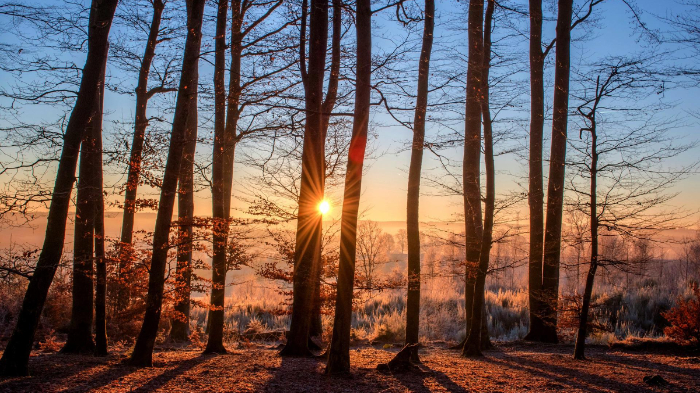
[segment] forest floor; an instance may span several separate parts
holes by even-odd
[[[485,352],[485,357],[478,359],[462,358],[458,351],[448,349],[445,344],[435,344],[421,350],[421,371],[395,374],[376,370],[376,364],[388,362],[398,350],[365,345],[351,349],[352,374],[344,377],[330,377],[323,375],[325,363],[319,359],[297,358],[281,358],[272,346],[255,345],[234,349],[227,355],[202,355],[199,349],[192,348],[155,352],[154,367],[140,369],[124,365],[127,355],[122,351],[104,358],[46,353],[38,353],[30,358],[31,377],[0,380],[0,392],[197,392],[201,391],[224,392],[401,392],[411,391],[486,392],[558,391],[621,392],[655,391],[660,392],[700,392],[700,353],[665,349],[613,349],[593,346],[587,350],[588,361],[574,361],[571,356],[573,348],[567,345],[537,345],[525,343],[507,343]],[[648,385],[643,377],[657,375],[666,381],[660,386]]]

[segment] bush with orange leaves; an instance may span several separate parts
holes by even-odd
[[[667,319],[671,326],[665,328],[664,333],[679,344],[700,346],[700,288],[697,283],[693,283],[691,288],[695,296],[687,299],[679,298],[675,307],[674,307],[662,315]]]

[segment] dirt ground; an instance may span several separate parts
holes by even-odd
[[[572,347],[560,345],[537,345],[518,343],[500,345],[495,349],[486,352],[482,359],[468,359],[440,344],[421,349],[422,372],[397,374],[387,373],[375,370],[376,364],[389,361],[399,349],[364,346],[351,350],[352,375],[343,377],[329,377],[322,374],[325,364],[320,359],[280,358],[274,348],[261,345],[235,349],[229,355],[202,355],[200,350],[190,349],[157,352],[154,356],[155,367],[140,369],[124,365],[125,353],[114,353],[106,358],[55,354],[37,354],[30,359],[31,377],[0,380],[0,391],[5,392],[239,392],[405,392],[409,391],[488,392],[556,391],[621,392],[655,391],[660,392],[700,392],[700,358],[697,353],[680,353],[672,350],[636,351],[625,349],[590,348],[587,353],[589,360],[575,362],[571,357]],[[651,386],[643,381],[644,377],[658,375],[669,383],[662,386]]]

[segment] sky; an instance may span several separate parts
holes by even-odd
[[[373,108],[371,126],[375,138],[370,141],[378,155],[367,161],[368,167],[364,176],[361,209],[364,218],[380,221],[405,221],[407,176],[410,153],[406,148],[411,142],[411,130],[395,124],[380,108]],[[611,55],[622,55],[649,49],[645,42],[639,40],[638,29],[634,29],[633,15],[621,0],[605,0],[596,13],[596,25],[573,35],[581,39],[572,46],[572,64]],[[512,148],[515,152],[496,157],[497,183],[497,194],[504,195],[510,192],[523,192],[526,188],[526,164],[516,153],[525,154],[527,147],[527,115],[514,109],[513,115],[519,114],[520,122],[516,124],[495,125],[511,135],[512,140],[500,149]],[[439,163],[431,153],[425,152],[425,167],[420,209],[421,221],[441,221],[453,219],[462,210],[460,197],[437,196],[442,191],[430,186],[429,180],[442,180],[446,174],[439,170]],[[464,6],[448,0],[436,3],[436,47],[443,51],[451,49],[464,53],[467,37],[466,30],[459,28],[467,23]],[[687,114],[700,106],[698,88],[665,91],[663,99],[676,104],[667,114],[682,119],[683,126],[670,131],[675,139],[691,141],[698,138],[698,122]],[[673,15],[683,9],[674,1],[639,0],[636,5],[642,10],[641,17],[650,29],[666,29],[659,17]],[[113,120],[133,118],[133,98],[107,92],[105,103],[107,114],[105,129],[108,133]],[[700,209],[700,203],[695,196],[700,192],[699,175],[692,175],[677,185],[678,197],[671,203],[691,209]],[[390,37],[399,37],[406,33],[386,20],[390,15],[375,17],[374,29],[377,34],[374,41],[376,52],[382,52]],[[196,215],[209,215],[211,210],[210,192],[205,189],[196,195]],[[244,169],[235,171],[233,207],[243,207],[243,203],[235,198],[251,173]],[[332,204],[328,219],[339,219],[338,196],[343,190],[329,190]],[[699,147],[668,164],[680,166],[694,162],[700,152]],[[545,22],[544,31],[545,41],[554,37],[554,20]],[[456,161],[461,161],[461,147],[445,151],[446,156]],[[427,133],[428,142],[440,132],[438,125],[429,123]],[[522,59],[527,59],[527,42],[522,40],[513,50],[522,52]],[[13,82],[10,76],[0,73],[0,83],[9,85]],[[505,34],[503,26],[495,25],[494,37]],[[545,92],[547,100],[551,100],[552,91],[550,79]],[[513,6],[523,8],[526,1],[510,1]],[[545,1],[545,11],[552,15],[551,1]],[[548,122],[545,127],[546,136],[552,131]],[[525,73],[519,83],[528,83]],[[428,114],[439,118],[440,114],[433,112]],[[6,35],[2,35],[2,40],[12,40]],[[50,116],[52,112],[46,111],[42,116]],[[546,145],[545,158],[549,154]],[[520,209],[527,209],[522,203]],[[570,130],[570,135],[578,134]]]

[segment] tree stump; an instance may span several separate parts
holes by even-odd
[[[411,362],[411,358],[414,351],[417,351],[419,344],[415,343],[405,345],[395,356],[391,361],[377,365],[377,370],[395,372],[421,372],[420,368]]]

